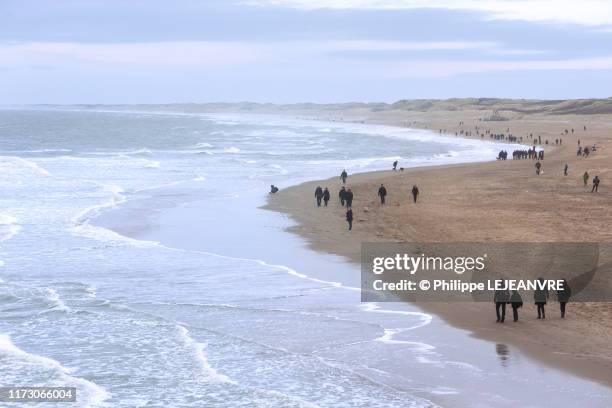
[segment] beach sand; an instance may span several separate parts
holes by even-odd
[[[481,122],[484,113],[480,110],[422,112],[414,111],[367,111],[361,108],[329,112],[290,112],[295,115],[315,119],[352,121],[445,130],[448,137],[461,129],[474,132],[475,126],[497,133],[511,133],[525,138],[530,133],[554,144],[555,139],[561,137],[564,145],[557,147],[548,146],[543,164],[543,175],[536,176],[533,160],[513,160],[389,171],[351,175],[346,183],[355,193],[353,208],[355,215],[353,231],[348,232],[343,210],[337,202],[337,193],[341,185],[340,178],[309,182],[285,189],[270,198],[266,208],[285,213],[297,222],[291,231],[305,237],[314,249],[341,255],[356,263],[360,262],[360,244],[367,242],[612,242],[612,127],[612,115],[583,115],[511,114],[508,121]],[[558,303],[551,300],[547,307],[547,320],[537,320],[535,307],[531,299],[525,297],[520,322],[507,321],[504,325],[496,324],[493,303],[420,303],[419,307],[434,313],[453,325],[470,331],[479,338],[515,345],[535,359],[612,387],[612,303],[569,303],[565,320],[559,318]],[[317,185],[328,186],[333,194],[330,208],[317,208],[312,195]],[[576,157],[577,142],[580,138],[582,146],[598,145],[597,152],[586,158]],[[389,192],[385,207],[379,204],[377,189],[383,182]],[[591,193],[591,178],[597,174],[602,181],[598,194]],[[421,193],[417,204],[412,203],[410,192],[413,184],[418,184]],[[582,175],[586,170],[590,174],[588,186],[583,186]],[[612,290],[612,277],[602,283]],[[573,129],[576,133],[560,136],[565,129]],[[566,162],[569,166],[569,176],[562,175]],[[338,163],[339,173],[343,163]]]

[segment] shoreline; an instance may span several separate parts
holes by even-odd
[[[599,145],[598,154],[575,163],[573,147],[579,135],[563,136],[568,141],[558,148],[546,149],[543,175],[535,178],[532,160],[515,160],[454,164],[409,168],[402,172],[382,171],[351,175],[347,183],[355,193],[354,209],[355,215],[354,230],[349,233],[346,229],[343,212],[336,199],[339,180],[335,178],[307,182],[281,190],[277,195],[269,197],[265,209],[284,213],[297,223],[287,231],[303,236],[311,249],[342,256],[353,263],[360,264],[360,242],[420,241],[443,242],[513,241],[532,242],[585,240],[585,227],[592,227],[593,219],[576,224],[571,221],[582,213],[566,207],[553,209],[562,216],[571,215],[570,220],[548,224],[532,214],[544,211],[538,201],[550,203],[551,197],[542,198],[538,190],[543,188],[540,181],[559,178],[559,174],[551,174],[551,165],[561,168],[564,162],[570,162],[573,185],[581,172],[574,169],[585,164],[600,166],[600,175],[610,171],[604,163],[608,156],[605,150],[609,126],[606,122],[603,130],[589,136],[589,140]],[[495,324],[492,303],[449,304],[428,302],[414,304],[424,310],[435,314],[452,326],[467,330],[475,337],[489,341],[507,343],[517,347],[529,356],[550,366],[612,387],[612,347],[602,341],[612,330],[610,322],[610,304],[569,304],[567,318],[560,322],[556,303],[548,302],[549,320],[535,321],[535,306],[526,298],[519,323],[508,322],[502,326]],[[331,208],[323,210],[315,208],[311,193],[318,184],[332,188]],[[561,178],[562,185],[551,191],[556,196],[565,194],[559,189],[567,187],[570,200],[577,194],[584,195],[584,187],[569,185],[567,178]],[[377,202],[376,187],[383,182],[390,191],[387,204],[383,209]],[[415,182],[422,191],[419,204],[415,207],[408,204],[408,189]],[[612,242],[612,234],[599,228],[594,235],[592,229],[588,236],[601,242]],[[530,187],[508,199],[492,197],[490,190],[497,190],[498,195],[512,193],[521,183]],[[426,218],[412,210],[428,204],[437,208],[429,208]],[[436,200],[430,200],[431,185],[438,185],[446,194],[436,191]],[[524,125],[513,120],[492,125],[513,127]],[[474,201],[485,201],[485,205],[476,205],[465,199],[466,191]],[[602,193],[592,199],[600,207],[604,206]],[[608,225],[611,215],[607,213],[600,225]],[[578,231],[568,232],[567,225],[578,225]],[[549,123],[543,123],[546,133],[553,135]],[[509,175],[516,180],[500,183]],[[482,225],[483,214],[491,223]],[[499,210],[498,204],[505,204],[506,210]],[[389,125],[388,121],[371,122]],[[599,315],[600,319],[593,319],[592,314]],[[508,214],[507,207],[515,208]],[[585,213],[593,209],[584,207]],[[584,333],[593,333],[585,338]]]

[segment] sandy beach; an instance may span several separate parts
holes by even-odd
[[[360,107],[332,111],[290,111],[293,115],[315,119],[364,122],[442,130],[446,136],[471,130],[475,138],[475,127],[495,133],[511,133],[530,145],[528,134],[541,137],[546,153],[541,176],[536,176],[533,160],[492,161],[488,163],[414,168],[403,171],[386,171],[350,175],[347,184],[355,194],[353,205],[355,220],[353,231],[347,231],[343,208],[338,203],[337,196],[341,183],[339,178],[310,182],[284,189],[270,198],[266,208],[285,213],[298,223],[290,230],[306,238],[314,249],[341,255],[356,263],[360,262],[360,245],[365,242],[612,242],[611,212],[612,190],[607,187],[612,176],[612,116],[608,114],[582,114],[502,113],[510,120],[482,122],[483,110],[385,111],[377,112]],[[608,341],[612,331],[612,303],[569,303],[567,317],[561,321],[557,302],[549,301],[546,321],[537,320],[535,306],[530,298],[525,300],[520,321],[496,325],[493,303],[421,303],[420,307],[434,313],[453,325],[468,330],[479,338],[516,345],[532,357],[551,365],[612,386],[612,344]],[[329,208],[317,208],[313,196],[316,185],[330,187],[332,202]],[[579,139],[582,146],[597,145],[597,151],[587,158],[575,156]],[[376,192],[382,182],[388,189],[387,205],[381,207]],[[421,193],[417,204],[412,203],[410,192],[413,184],[418,185]],[[597,174],[602,181],[598,193],[591,193],[591,180]],[[582,175],[586,171],[590,174],[588,185],[583,186]],[[600,283],[612,289],[612,279]],[[554,146],[557,138],[563,138],[562,146]],[[568,176],[562,174],[566,163],[569,167]],[[338,163],[338,174],[342,169],[342,163]]]

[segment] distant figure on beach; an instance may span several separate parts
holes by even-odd
[[[544,288],[544,289],[539,288],[534,291],[534,302],[537,307],[538,319],[545,319],[545,306],[549,297],[548,289]],[[539,277],[538,281],[544,286],[544,279]]]
[[[347,208],[352,208],[352,203],[354,196],[352,191],[350,188],[346,191],[345,198]]]
[[[348,175],[346,171],[346,170],[343,170],[340,176],[341,179],[344,185],[346,182],[347,177],[348,179]]]
[[[497,320],[498,323],[504,323],[505,319],[506,308],[506,304],[510,302],[510,294],[507,289],[503,290],[499,289],[494,292],[494,300],[496,312]]]
[[[568,165],[566,162],[564,169],[564,176],[567,176],[568,174]]]
[[[387,191],[383,184],[382,183],[378,191],[378,195],[380,198],[382,206],[383,205],[385,204],[385,200],[387,193]]]
[[[321,206],[321,202],[323,197],[323,189],[319,186],[317,186],[314,194],[316,199],[317,205],[319,207]]]
[[[558,288],[557,293],[557,298],[559,302],[560,306],[561,318],[564,318],[566,310],[566,305],[569,300],[571,296],[571,289],[569,285],[565,279],[563,279],[562,285]]]
[[[536,170],[536,175],[540,175],[541,171],[541,170],[542,165],[540,161],[536,162],[535,166]]]
[[[278,187],[274,186],[276,185],[271,185],[271,188],[270,193],[273,194],[277,193],[279,191]]]
[[[521,295],[515,290],[513,290],[511,295],[510,297],[510,301],[513,312],[513,322],[517,322],[519,318],[518,313],[518,309],[522,307],[523,305],[523,301]]]
[[[351,207],[350,209],[349,207],[346,213],[346,219],[348,223],[348,230],[350,231],[352,230],[353,214]]]
[[[600,184],[600,180],[598,176],[595,176],[593,179],[593,186],[591,192],[598,192],[598,185]]]
[[[393,169],[394,171],[397,170],[398,161],[397,160],[393,162]]]
[[[327,207],[330,199],[330,193],[327,187],[325,187],[323,192],[323,196],[324,206]]]
[[[342,186],[339,192],[339,200],[342,206],[344,207],[346,199],[346,190],[344,186]]]
[[[583,175],[583,180],[584,186],[588,186],[587,185],[589,178],[589,174],[586,170],[585,173]]]
[[[411,191],[412,193],[414,203],[418,202],[417,201],[417,198],[419,194],[419,190],[417,186],[415,185],[413,185],[413,187]]]

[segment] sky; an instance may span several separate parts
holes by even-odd
[[[605,0],[198,0],[0,0],[0,104],[150,103],[233,102],[247,101],[280,103],[391,102],[402,99],[468,97],[497,97],[551,99],[612,97],[612,4]]]

